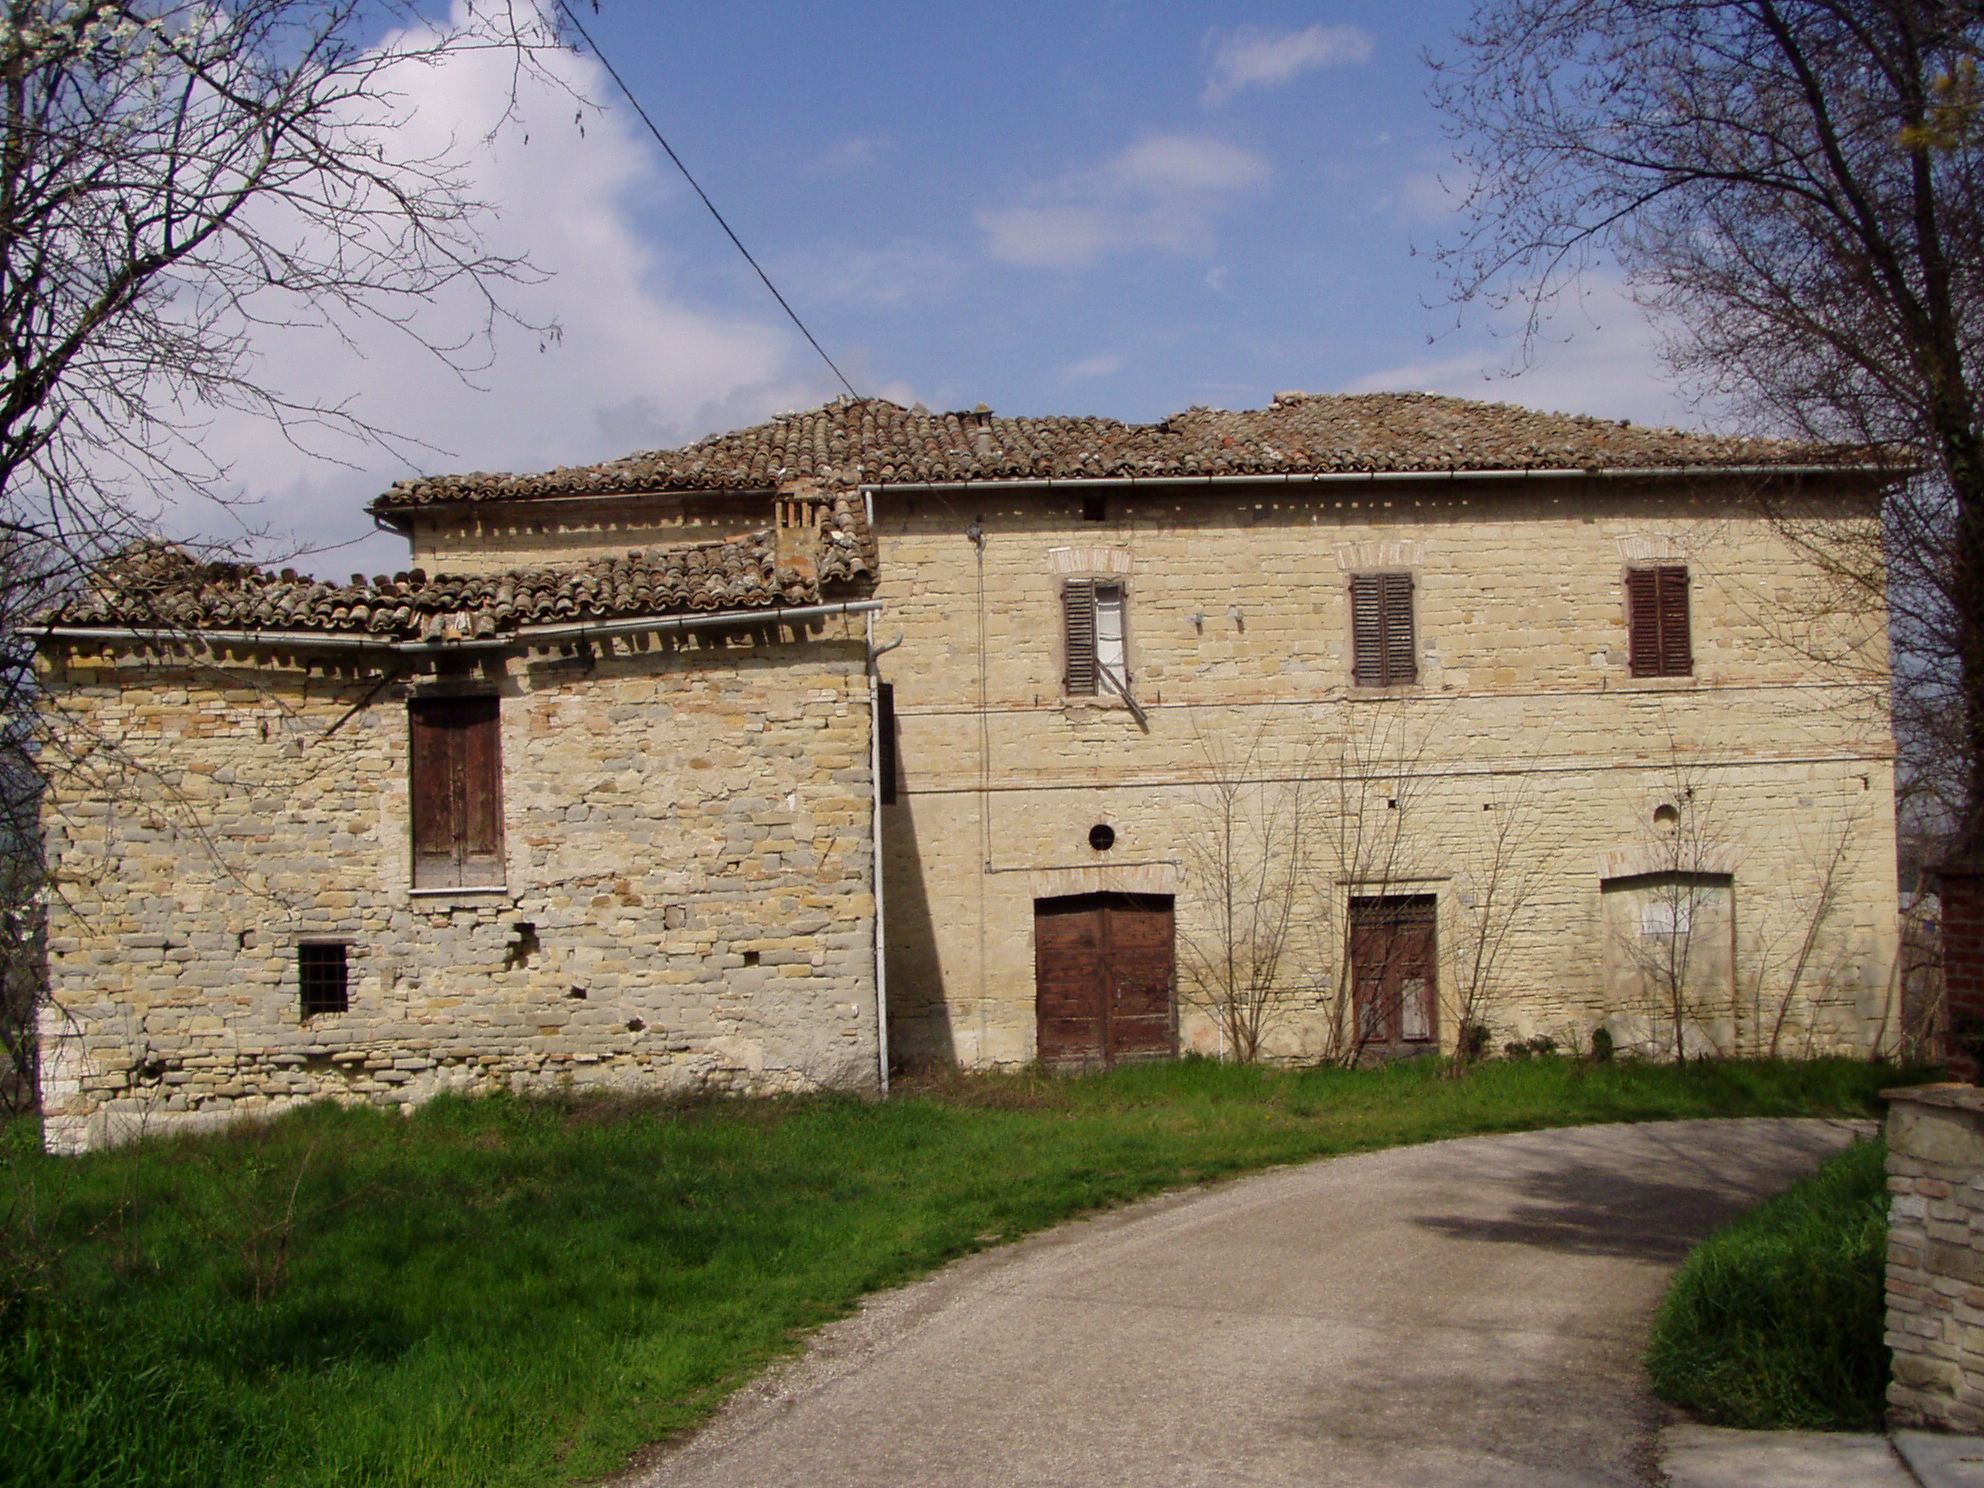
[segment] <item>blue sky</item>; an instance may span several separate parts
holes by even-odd
[[[1425,97],[1424,51],[1446,48],[1467,4],[1014,3],[951,7],[898,3],[669,5],[606,0],[583,20],[735,227],[862,393],[929,405],[1154,419],[1190,405],[1259,406],[1280,389],[1421,388],[1657,422],[1700,422],[1661,380],[1651,331],[1613,283],[1597,279],[1516,377],[1517,343],[1487,313],[1452,309],[1428,251],[1450,227],[1450,148]],[[511,297],[528,321],[559,324],[556,338],[514,328],[498,335],[494,359],[465,382],[405,342],[361,329],[350,346],[289,332],[261,346],[270,380],[356,405],[411,438],[392,450],[313,445],[317,460],[269,431],[222,418],[212,441],[230,454],[265,554],[342,544],[300,562],[326,574],[403,565],[398,540],[368,533],[361,504],[396,478],[417,472],[545,468],[678,443],[832,397],[839,389],[588,57],[557,64],[594,111],[553,90],[525,90],[518,120],[483,144],[508,78],[483,59],[409,81],[402,132],[409,149],[468,142],[467,168],[500,248],[528,251],[548,276]],[[466,305],[439,304],[425,327],[443,341],[468,323]],[[191,508],[174,519],[224,536],[229,521]]]

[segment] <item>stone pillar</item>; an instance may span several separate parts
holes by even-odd
[[[1944,1059],[1955,1078],[1975,1084],[1980,1074],[1979,1054],[1984,1048],[1984,867],[1946,865],[1935,870],[1940,886],[1942,940],[1946,1010]]]
[[[1887,1126],[1890,1207],[1886,1285],[1886,1342],[1893,1351],[1893,1371],[1887,1395],[1889,1426],[1984,1434],[1984,1090],[1966,1084],[1940,1084],[1882,1092],[1890,1102]]]

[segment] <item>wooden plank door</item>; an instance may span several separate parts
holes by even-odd
[[[1374,1059],[1408,1057],[1437,1050],[1436,901],[1432,895],[1352,897],[1350,908],[1350,948],[1354,1010],[1360,1053]]]
[[[1171,1057],[1176,1051],[1175,956],[1173,903],[1169,896],[1094,894],[1037,900],[1035,933],[1038,1058],[1057,1068],[1103,1065],[1131,1059]]]

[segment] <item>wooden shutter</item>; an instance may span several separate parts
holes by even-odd
[[[1098,692],[1098,679],[1096,657],[1095,587],[1093,579],[1070,579],[1064,584],[1063,596],[1067,661],[1064,682],[1064,693],[1071,696],[1092,696]]]
[[[499,705],[494,695],[419,699],[410,704],[410,775],[414,881],[415,888],[496,886],[503,882]]]
[[[1378,576],[1384,616],[1384,664],[1386,685],[1416,681],[1416,651],[1412,610],[1412,580],[1408,574],[1387,574]]]
[[[1688,597],[1688,569],[1681,565],[1628,570],[1629,669],[1633,676],[1690,675],[1692,666]]]
[[[1660,621],[1660,660],[1663,673],[1669,675],[1688,675],[1692,669],[1692,662],[1688,596],[1688,570],[1683,565],[1658,568],[1657,596]]]
[[[898,743],[893,684],[878,682],[876,686],[876,714],[875,725],[878,740],[879,802],[885,805],[895,804],[898,761]]]
[[[1359,685],[1386,686],[1416,681],[1416,648],[1412,618],[1412,580],[1409,574],[1353,575],[1350,586],[1353,633],[1353,680]]]

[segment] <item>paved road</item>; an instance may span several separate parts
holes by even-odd
[[[943,1488],[990,1485],[1185,1488],[1296,1484],[1351,1488],[1554,1488],[1653,1484],[1657,1408],[1644,1391],[1636,1363],[1646,1321],[1674,1265],[1712,1225],[1813,1167],[1854,1132],[1843,1122],[1754,1120],[1597,1127],[1457,1141],[1317,1163],[1142,1204],[959,1263],[827,1330],[804,1359],[747,1389],[712,1426],[626,1481],[641,1488]]]

